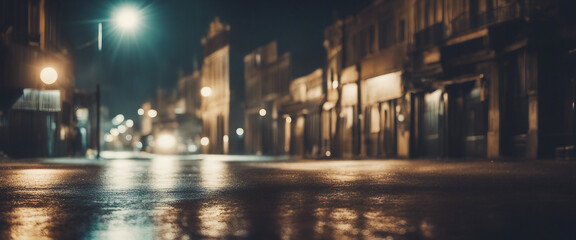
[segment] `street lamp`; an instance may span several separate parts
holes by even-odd
[[[55,83],[58,78],[58,74],[56,70],[54,68],[50,67],[46,67],[41,71],[40,76],[41,81],[48,85]]]
[[[114,12],[113,20],[116,25],[120,30],[125,31],[132,31],[136,29],[140,22],[140,10],[132,6],[127,5],[119,8]]]
[[[134,31],[140,22],[140,11],[132,6],[123,6],[116,10],[113,14],[113,20],[122,32],[129,30]],[[96,115],[97,121],[96,125],[97,137],[97,154],[96,158],[100,159],[101,146],[100,145],[100,86],[98,82],[96,85],[96,100],[97,104],[96,109]],[[98,22],[98,36],[97,40],[98,44],[98,51],[101,52],[102,48],[103,34],[102,27],[103,29],[102,22]],[[57,73],[56,76],[57,79]]]
[[[156,110],[152,109],[148,111],[148,116],[151,118],[155,118],[158,114],[158,112]]]
[[[201,95],[204,97],[208,97],[212,95],[212,91],[210,87],[203,87],[201,90]]]

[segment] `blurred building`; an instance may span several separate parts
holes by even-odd
[[[285,53],[281,56],[278,56],[277,49],[277,44],[275,41],[257,49],[244,57],[246,92],[245,127],[245,149],[247,153],[272,155],[286,152],[282,146],[281,132],[283,127],[284,119],[279,113],[279,109],[282,97],[288,96],[289,90],[289,86],[291,78],[291,62],[289,53]]]
[[[290,102],[282,104],[281,111],[281,118],[278,124],[284,128],[282,139],[284,140],[282,145],[285,151],[293,155],[312,158],[323,157],[325,153],[321,136],[323,126],[331,123],[322,121],[322,109],[324,96],[323,85],[323,69],[318,69],[311,73],[293,80],[290,84]]]
[[[202,135],[202,123],[201,118],[202,114],[201,109],[201,101],[202,101],[200,92],[201,72],[196,69],[192,74],[188,75],[181,74],[178,82],[177,97],[174,111],[178,125],[178,133],[179,141],[185,148],[179,152],[196,153],[201,151],[200,146],[200,142]]]
[[[574,145],[574,109],[570,107],[574,100],[574,72],[566,70],[570,63],[570,50],[575,48],[576,38],[574,34],[562,34],[575,30],[574,19],[566,8],[574,10],[574,1],[484,1],[470,0],[465,2],[455,1],[446,1],[442,4],[430,5],[429,1],[418,1],[414,8],[415,13],[414,84],[421,86],[424,92],[416,96],[419,104],[418,113],[422,122],[417,126],[420,134],[416,135],[421,156],[476,157],[527,157],[532,158],[553,156],[555,149],[563,146]]]
[[[325,39],[324,44],[327,54],[325,81],[323,86],[326,90],[326,95],[322,109],[323,113],[322,122],[326,124],[322,130],[322,143],[324,154],[330,156],[350,157],[355,156],[408,157],[410,153],[411,132],[410,111],[411,96],[406,89],[406,68],[409,63],[408,52],[411,41],[411,12],[413,1],[396,1],[375,1],[352,16],[337,20],[325,30]]]
[[[218,17],[211,23],[207,35],[202,38],[202,42],[204,55],[202,67],[201,88],[201,92],[203,96],[201,108],[203,127],[203,137],[206,137],[203,152],[214,154],[227,154],[229,149],[229,139],[230,131],[229,127],[230,109],[230,53],[229,36],[230,26],[221,22]]]
[[[77,89],[74,95],[74,114],[76,121],[77,128],[75,129],[76,135],[73,142],[73,149],[72,151],[74,155],[79,155],[83,156],[91,149],[96,150],[98,141],[102,141],[104,139],[99,139],[96,133],[98,132],[96,124],[97,123],[96,114],[97,101],[95,92],[91,92]]]
[[[0,2],[0,150],[11,156],[19,157],[54,156],[69,154],[72,148],[73,140],[76,136],[73,103],[74,90],[73,65],[72,57],[69,51],[70,47],[61,35],[60,8],[60,1],[55,0],[29,1],[4,0]],[[57,76],[57,80],[52,84],[46,84],[41,81],[40,75],[42,70],[47,67],[52,67],[51,77]]]
[[[327,90],[323,105],[322,151],[333,156],[349,157],[357,156],[406,157],[490,157],[529,157],[574,156],[574,145],[576,141],[575,112],[575,74],[573,70],[576,49],[575,18],[571,12],[576,6],[574,1],[564,0],[550,1],[448,0],[444,1],[426,0],[392,1],[375,1],[350,16],[337,20],[325,29],[325,47],[327,54],[325,79],[323,87]]]

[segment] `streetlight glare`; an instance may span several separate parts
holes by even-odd
[[[169,150],[175,147],[177,141],[174,135],[168,134],[163,134],[158,137],[157,142],[160,145],[158,146],[164,150]]]
[[[259,111],[259,115],[263,117],[266,116],[267,112],[265,109],[260,109]]]
[[[212,91],[210,87],[203,87],[201,90],[201,94],[203,97],[207,97],[211,96],[212,92]]]
[[[152,109],[148,111],[148,116],[151,118],[155,118],[157,116],[158,112],[156,110]]]
[[[144,115],[145,111],[144,109],[140,108],[139,108],[137,112],[139,116],[140,114],[140,116]]]
[[[209,138],[207,137],[202,137],[201,140],[201,145],[203,146],[207,146],[209,143]]]
[[[58,74],[56,70],[54,68],[50,67],[46,67],[41,71],[40,76],[41,81],[48,85],[55,83],[58,78]]]
[[[239,136],[243,136],[244,134],[244,129],[242,128],[237,128],[236,130],[236,134]]]
[[[125,133],[127,129],[127,127],[123,125],[119,125],[121,126],[118,126],[118,129],[119,133]]]
[[[113,20],[118,28],[124,31],[133,30],[139,25],[140,21],[140,13],[138,9],[132,6],[123,6],[118,9],[114,14]]]

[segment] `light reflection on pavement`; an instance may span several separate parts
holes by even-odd
[[[26,163],[4,163],[0,165],[0,239],[359,239],[575,239],[576,195],[576,162],[529,162],[513,163],[463,162],[459,163],[397,160],[331,161],[300,161],[254,157],[255,161],[249,161],[250,156],[206,156],[152,156],[136,159],[112,159],[103,161],[60,159]]]

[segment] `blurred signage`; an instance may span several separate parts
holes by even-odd
[[[381,102],[402,97],[403,96],[402,89],[402,71],[401,71],[391,73],[372,78],[365,81],[365,89],[367,100],[367,104]]]

